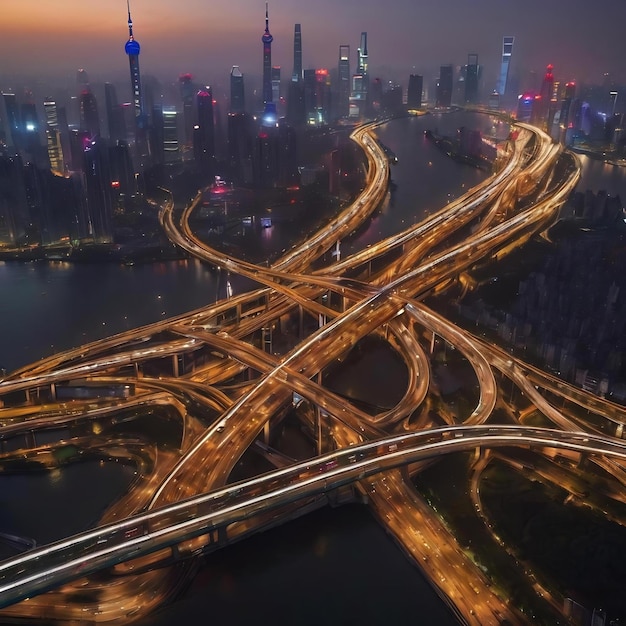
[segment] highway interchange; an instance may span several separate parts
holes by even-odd
[[[367,156],[366,186],[361,194],[340,214],[269,267],[244,262],[207,246],[194,234],[190,219],[202,201],[202,192],[181,211],[167,191],[159,216],[168,238],[197,258],[260,283],[258,289],[180,316],[72,349],[11,373],[0,384],[0,399],[25,394],[25,403],[0,408],[0,437],[5,438],[61,425],[86,424],[94,433],[77,441],[77,446],[106,445],[95,436],[104,423],[146,410],[165,411],[182,425],[181,447],[143,460],[149,468],[122,499],[111,505],[98,528],[55,544],[36,548],[0,565],[0,616],[122,624],[143,617],[172,596],[192,570],[192,560],[226,527],[229,541],[244,536],[339,487],[353,483],[377,517],[427,577],[463,624],[525,623],[526,619],[414,488],[405,467],[419,468],[451,452],[499,449],[505,459],[507,448],[531,449],[535,455],[552,460],[556,449],[587,457],[624,486],[626,445],[573,414],[568,407],[583,407],[617,430],[626,416],[623,408],[574,388],[463,329],[424,305],[423,299],[462,280],[465,271],[481,261],[501,256],[551,225],[579,178],[578,162],[537,128],[522,124],[501,149],[495,174],[423,221],[338,262],[323,266],[319,260],[340,240],[346,238],[374,212],[386,196],[390,164],[376,137],[376,123],[357,128],[352,136]],[[371,415],[323,387],[321,374],[370,333],[385,339],[404,361],[409,373],[406,393],[394,408]],[[234,485],[227,484],[234,466],[296,396],[308,402],[307,426],[317,431],[319,456]],[[440,415],[440,422],[412,417],[427,400],[434,381],[425,336],[438,337],[457,349],[472,366],[479,385],[479,400],[469,415]],[[516,385],[553,426],[545,430],[516,423],[519,412],[509,405],[510,425],[493,423],[494,408],[506,406],[501,387],[505,378]],[[113,401],[57,400],[55,386],[80,379],[111,385],[132,384],[133,394]],[[266,349],[257,338],[280,320],[306,318],[320,320],[315,330],[301,334],[281,354]],[[161,359],[178,363],[178,357],[203,350],[211,356],[190,371],[152,377],[142,373],[142,364]],[[491,458],[485,451],[473,471],[471,494],[478,513],[489,525],[479,497],[479,477]],[[532,584],[558,615],[563,600],[538,584],[533,574]],[[121,454],[136,455],[136,442],[123,438],[107,443]],[[19,455],[49,455],[49,445],[3,454],[4,463]],[[322,423],[331,436],[333,452],[322,453]],[[43,388],[51,391],[44,404],[32,400]],[[559,408],[548,397],[560,397]]]

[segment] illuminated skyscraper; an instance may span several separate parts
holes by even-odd
[[[360,46],[357,51],[358,56],[356,73],[352,76],[352,86],[350,100],[350,117],[359,117],[367,113],[368,105],[369,83],[368,64],[367,32],[362,32]]]
[[[271,52],[271,45],[273,41],[273,37],[270,33],[269,28],[268,5],[266,1],[265,31],[262,37],[263,49],[263,103],[266,104],[273,101],[272,98],[272,75]]]
[[[514,36],[505,36],[503,39],[502,57],[500,73],[497,85],[496,90],[500,96],[505,96],[509,71],[509,67],[512,55],[514,40]]]
[[[338,75],[338,98],[337,117],[347,117],[349,113],[350,83],[350,45],[340,45],[339,50]]]
[[[292,78],[293,83],[301,81],[303,77],[302,54],[302,45],[301,24],[295,24],[294,31],[294,64]]]
[[[140,73],[139,64],[140,44],[134,39],[133,30],[133,26],[129,4],[129,0],[127,0],[128,16],[129,39],[125,45],[125,51],[129,58],[131,84],[133,103],[137,128],[141,128],[144,124],[144,116]]]
[[[244,77],[238,66],[233,66],[230,75],[230,113],[243,113],[245,109]]]

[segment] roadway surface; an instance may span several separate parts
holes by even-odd
[[[183,431],[177,450],[158,455],[127,495],[108,509],[98,529],[38,548],[0,564],[0,616],[125,623],[141,617],[172,597],[191,570],[189,559],[203,551],[225,527],[230,541],[343,485],[352,483],[462,622],[472,624],[520,623],[526,620],[490,576],[479,567],[432,508],[415,491],[403,466],[416,471],[450,452],[522,447],[553,463],[555,449],[588,457],[624,485],[625,445],[574,415],[581,406],[618,428],[624,421],[624,409],[578,390],[472,335],[425,306],[422,299],[461,280],[465,271],[480,262],[503,255],[552,224],[579,177],[578,163],[538,129],[523,123],[500,150],[497,173],[427,219],[334,264],[315,269],[312,264],[366,220],[385,198],[389,173],[388,156],[375,138],[376,123],[357,128],[352,137],[362,147],[368,163],[365,189],[347,209],[270,267],[248,263],[206,246],[193,232],[189,219],[202,201],[202,192],[180,212],[169,192],[159,215],[168,238],[198,258],[259,282],[259,289],[183,315],[70,350],[14,372],[0,382],[0,397],[24,393],[31,399],[36,393],[80,378],[105,384],[133,384],[132,396],[101,401],[49,401],[0,409],[0,437],[87,422],[95,430],[125,414],[138,415],[148,407],[171,411]],[[406,364],[409,381],[404,396],[393,409],[372,413],[360,409],[320,385],[324,370],[347,355],[357,342],[372,333],[385,338]],[[318,435],[318,449],[334,447],[337,451],[226,487],[236,463],[292,401],[296,394],[308,403],[303,418]],[[478,403],[467,415],[423,413],[419,420],[412,417],[434,395],[427,338],[438,336],[461,353],[474,370],[479,391]],[[501,385],[505,377],[522,390],[526,398],[555,425],[552,429],[493,424],[493,410],[504,403]],[[317,328],[296,338],[278,354],[257,338],[280,320],[307,318],[317,320]],[[190,372],[150,378],[141,371],[145,363],[170,360],[201,350],[211,355]],[[491,456],[485,453],[468,481],[478,514],[489,524],[478,495],[479,479]],[[558,614],[563,598],[538,584],[532,571],[527,582]],[[131,442],[118,441],[118,454],[137,454]],[[4,454],[5,461],[25,452],[46,452],[40,448]],[[509,406],[509,419],[516,422],[520,412]],[[563,477],[555,467],[554,482]]]

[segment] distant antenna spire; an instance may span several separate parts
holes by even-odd
[[[268,6],[268,2],[266,2],[266,16],[265,20],[266,22],[265,31],[268,32],[269,32],[269,25]]]

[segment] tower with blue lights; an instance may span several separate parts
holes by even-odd
[[[128,16],[129,39],[125,45],[125,51],[129,58],[130,71],[132,94],[136,123],[138,128],[142,127],[144,117],[143,104],[139,63],[140,45],[135,39],[133,33],[133,23],[131,17],[130,4],[130,0],[127,0]]]
[[[273,102],[272,87],[272,74],[271,51],[271,45],[273,41],[273,37],[270,33],[269,28],[268,4],[266,1],[265,31],[262,37],[263,49],[263,103],[265,104]]]

